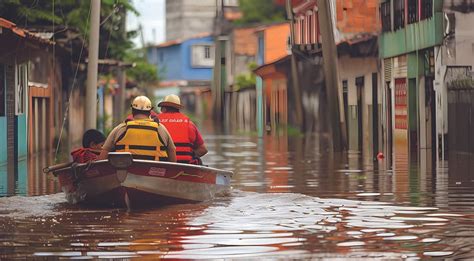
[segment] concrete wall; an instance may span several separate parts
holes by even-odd
[[[192,46],[196,44],[214,44],[213,38],[210,36],[208,37],[193,39],[188,40],[181,44],[181,75],[181,79],[190,80],[212,80],[212,73],[213,67],[192,67]]]
[[[149,61],[157,66],[159,75],[162,79],[167,81],[182,80],[212,80],[212,67],[192,67],[192,46],[196,44],[214,44],[212,36],[202,38],[190,39],[180,44],[177,44],[165,47],[155,48],[150,48],[148,51],[148,57]]]
[[[248,68],[248,64],[257,62],[256,58],[258,46],[258,40],[255,28],[251,27],[252,28],[237,28],[232,32],[231,41],[232,46],[231,57],[231,62],[229,70],[228,80],[229,84],[233,84],[236,76],[247,73],[251,73]]]
[[[338,58],[339,77],[341,86],[342,86],[342,81],[347,80],[348,84],[348,103],[347,120],[349,145],[349,149],[354,150],[358,150],[359,144],[358,136],[360,131],[363,131],[363,144],[364,154],[370,153],[372,146],[372,113],[373,109],[372,100],[372,73],[378,73],[377,62],[378,58],[374,57],[354,58],[346,55]],[[362,111],[362,130],[359,130],[358,123],[358,113],[356,77],[364,77],[364,81],[362,103],[363,106]],[[381,103],[380,94],[377,100]],[[380,82],[378,82],[378,88],[381,88]]]
[[[378,14],[379,7],[378,9],[379,0],[336,0],[336,11],[337,29],[342,33],[353,33],[376,32],[380,29],[380,22]]]
[[[166,41],[173,40],[180,38],[187,38],[200,33],[213,31],[213,26],[216,9],[216,0],[201,0],[197,1],[193,0],[166,0]]]
[[[264,63],[270,63],[279,59],[289,54],[287,46],[287,40],[290,34],[290,30],[288,22],[283,24],[275,25],[265,28],[264,36],[265,38],[264,42],[265,46]]]
[[[167,47],[159,48],[154,48],[150,49],[149,53],[156,55],[150,59],[157,67],[159,76],[164,80],[177,80],[182,79],[182,71],[181,73],[182,62],[181,45],[175,45]]]
[[[445,139],[448,132],[449,119],[448,114],[448,109],[447,72],[449,66],[471,66],[474,70],[474,26],[474,18],[473,13],[464,13],[459,11],[465,11],[466,7],[464,1],[455,0],[453,1],[444,1],[443,11],[445,14],[445,18],[449,17],[449,22],[445,19],[444,24],[445,28],[450,28],[454,33],[445,37],[444,43],[439,47],[435,47],[435,81],[434,85],[437,97],[436,110],[436,126],[438,137],[437,149],[441,149],[445,151],[444,143],[448,143]],[[471,4],[471,11],[473,4]]]

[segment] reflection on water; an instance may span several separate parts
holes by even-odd
[[[393,169],[384,160],[373,164],[354,152],[347,155],[330,155],[322,149],[317,136],[258,139],[250,136],[206,136],[210,152],[203,160],[211,166],[235,171],[232,195],[209,202],[130,212],[119,209],[91,209],[68,205],[54,180],[41,173],[41,168],[49,163],[50,159],[35,159],[27,163],[28,171],[7,176],[5,171],[0,173],[0,193],[18,195],[0,198],[0,259],[32,257],[41,258],[168,258],[201,259],[224,258],[293,258],[353,257],[378,259],[401,258],[413,259],[430,257],[439,258],[474,258],[474,219],[474,203],[473,180],[465,176],[457,165],[455,174],[448,171],[446,162],[433,169],[430,162],[410,163],[406,156],[395,157]]]

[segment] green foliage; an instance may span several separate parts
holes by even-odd
[[[89,21],[90,1],[76,0],[50,0],[46,1],[32,0],[0,0],[0,16],[15,23],[21,27],[48,27],[52,28],[53,24],[56,27],[63,25],[70,28],[77,28],[83,35],[86,40],[88,38],[89,26]],[[99,57],[104,58],[123,59],[127,52],[133,45],[130,39],[131,34],[125,32],[125,20],[126,12],[131,12],[138,14],[128,0],[101,0],[101,20]]]
[[[236,78],[236,84],[237,90],[239,90],[249,88],[254,88],[256,84],[256,77],[254,73],[252,72],[257,68],[257,64],[255,63],[249,63],[248,66],[250,73],[246,73],[237,75]]]
[[[127,69],[126,73],[129,79],[139,84],[147,83],[150,84],[154,84],[159,81],[158,72],[156,66],[152,65],[153,64],[148,63],[144,57],[139,55],[140,51],[133,50],[128,52],[125,58],[126,61],[134,63],[135,65],[133,68]]]
[[[285,10],[283,6],[276,5],[273,0],[239,0],[239,7],[243,15],[241,19],[237,20],[236,23],[242,25],[257,23],[265,23],[274,22],[285,21]]]

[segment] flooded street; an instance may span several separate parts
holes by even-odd
[[[266,137],[262,139],[249,136],[213,135],[205,136],[210,152],[202,160],[209,166],[235,171],[231,193],[207,203],[178,205],[146,210],[92,209],[67,204],[58,185],[51,175],[43,175],[40,170],[50,162],[44,158],[34,158],[18,169],[17,175],[6,175],[7,169],[0,169],[0,259],[27,258],[169,258],[200,259],[223,258],[272,258],[291,259],[314,258],[372,258],[377,259],[474,258],[474,181],[468,178],[468,173],[457,167],[455,173],[450,173],[447,163],[432,170],[426,163],[409,164],[395,157],[397,169],[386,168],[386,159],[375,164],[355,153],[344,156],[330,155],[322,149],[317,136],[293,137]]]

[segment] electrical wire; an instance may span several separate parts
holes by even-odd
[[[57,156],[59,151],[59,147],[62,139],[62,135],[64,130],[65,124],[67,120],[69,111],[70,104],[73,92],[76,85],[77,76],[84,48],[86,41],[86,37],[84,37],[82,46],[80,52],[75,72],[71,89],[69,95],[68,100],[66,105],[66,109],[64,114],[62,126],[60,132],[58,141],[55,152],[55,163],[57,163]],[[88,27],[91,13],[91,9],[92,5],[90,5],[88,17],[86,26]]]

